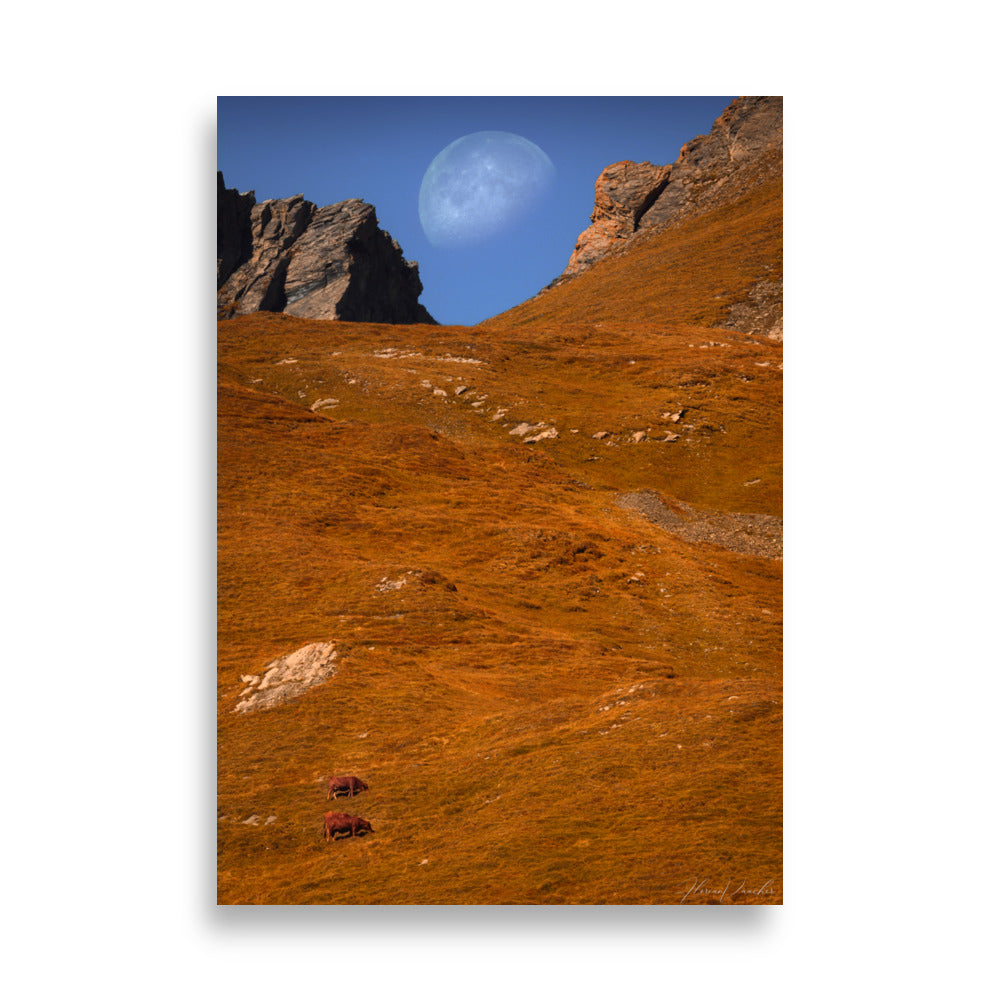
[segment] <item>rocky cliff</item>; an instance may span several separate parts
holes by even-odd
[[[649,234],[738,201],[758,186],[782,177],[782,97],[739,97],[721,114],[708,135],[696,137],[683,146],[675,163],[661,166],[646,162],[621,161],[606,168],[595,183],[595,203],[590,225],[579,237],[566,269],[549,287],[555,287],[593,267],[598,261],[625,251]],[[733,302],[725,325],[745,332],[765,334],[781,340],[782,320],[782,286],[763,271],[755,285],[741,299]]]
[[[668,183],[672,166],[655,166],[648,162],[621,161],[606,168],[598,178],[595,187],[595,206],[591,217],[592,225],[579,236],[563,277],[578,273],[609,253],[620,241],[627,240],[636,231],[642,218]]]
[[[770,177],[780,174],[782,167],[782,97],[740,97],[733,102],[715,122],[709,135],[697,137],[684,145],[671,169],[669,182],[640,221],[640,229],[660,226],[707,211],[736,200],[749,189]]]
[[[217,281],[217,311],[220,319],[259,311],[284,312],[305,318],[391,323],[436,323],[418,299],[422,290],[417,263],[404,260],[399,244],[379,227],[374,207],[355,198],[320,208],[300,195],[257,203],[252,192],[244,194],[225,188],[222,172],[218,172]]]

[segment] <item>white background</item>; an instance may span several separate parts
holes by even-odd
[[[331,3],[147,9],[130,4],[55,5],[6,15],[4,193],[5,634],[9,640],[3,681],[5,977],[14,994],[45,997],[68,988],[109,997],[317,994],[350,988],[367,997],[621,994],[816,997],[977,995],[986,980],[994,884],[997,652],[992,637],[996,587],[994,386],[996,369],[996,148],[988,34],[969,3],[951,4],[946,20],[900,5],[719,4],[685,8],[523,3],[486,5],[383,3],[366,15]],[[220,94],[784,94],[786,155],[786,860],[784,907],[510,908],[215,908],[214,903],[214,301],[215,97]]]

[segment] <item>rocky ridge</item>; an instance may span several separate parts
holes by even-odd
[[[783,101],[781,97],[740,97],[735,100],[715,122],[709,135],[697,137],[684,145],[672,167],[669,182],[641,220],[639,228],[657,227],[704,212],[734,200],[766,177],[780,173],[782,164],[782,129]]]
[[[739,97],[715,121],[711,132],[684,144],[675,163],[661,166],[646,162],[620,161],[604,169],[595,183],[595,203],[590,226],[581,233],[564,272],[547,287],[553,288],[579,275],[604,258],[626,251],[638,240],[671,225],[736,201],[756,186],[782,174],[782,97]],[[744,300],[734,303],[725,327],[782,340],[782,286],[763,273]]]
[[[391,323],[436,323],[418,299],[422,289],[417,262],[404,260],[400,245],[379,227],[374,207],[356,198],[319,208],[301,195],[256,203],[254,195],[225,188],[222,172],[218,172],[217,281],[217,314],[220,319],[259,311],[284,312],[304,318]]]

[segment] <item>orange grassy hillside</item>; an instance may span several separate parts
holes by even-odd
[[[219,899],[223,902],[680,902],[690,877],[736,876],[769,893],[726,901],[771,903],[780,898],[780,561],[669,532],[620,500],[650,494],[689,526],[707,511],[780,511],[780,346],[737,336],[723,344],[718,332],[673,327],[651,342],[649,329],[567,325],[544,330],[377,326],[258,315],[219,324]],[[274,659],[311,643],[331,643],[338,652],[336,675],[275,709],[236,713],[244,682]],[[345,806],[372,821],[374,834],[329,845],[322,838],[323,779],[333,773],[358,773],[371,789]]]

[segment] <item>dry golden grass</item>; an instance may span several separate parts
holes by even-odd
[[[502,329],[551,320],[567,323],[579,318],[592,322],[688,323],[705,327],[717,327],[725,321],[729,304],[744,298],[752,286],[762,279],[782,281],[782,185],[779,154],[774,165],[775,173],[734,201],[710,213],[687,219],[664,229],[642,232],[631,240],[625,253],[604,258],[583,274],[483,323],[483,329]]]
[[[679,903],[694,882],[771,889],[770,895],[729,897],[726,902],[781,902],[781,563],[683,541],[614,504],[620,492],[644,489],[713,510],[781,514],[781,346],[697,324],[693,305],[681,316],[606,316],[580,292],[547,318],[528,308],[606,275],[605,299],[631,301],[666,250],[625,265],[627,254],[478,329],[317,322],[264,313],[219,323],[218,540],[218,899],[224,903]],[[234,715],[242,673],[258,674],[269,660],[319,640],[337,644],[338,675],[278,709]],[[371,820],[373,835],[324,842],[325,776],[355,772],[371,790],[335,806]],[[518,422],[554,424],[560,436],[529,445],[509,433]],[[769,214],[761,203],[742,224],[748,232]],[[693,261],[688,299],[705,299]],[[677,442],[630,440],[648,427],[650,439],[680,431]],[[682,408],[686,415],[676,424],[661,415]],[[718,223],[733,233],[735,216]]]

